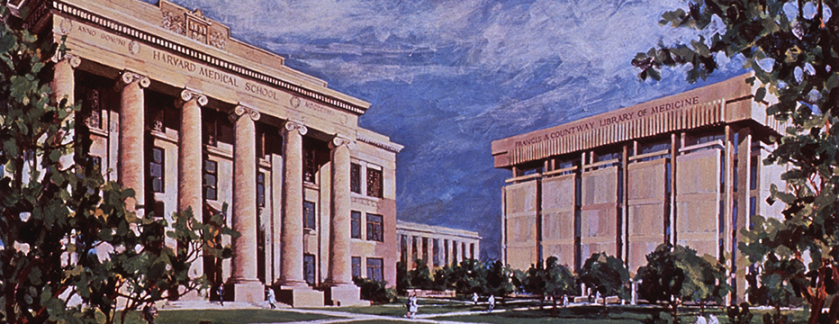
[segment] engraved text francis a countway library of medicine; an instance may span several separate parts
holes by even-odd
[[[699,104],[700,102],[699,96],[691,96],[691,97],[675,100],[648,107],[644,107],[614,115],[608,116],[597,120],[587,121],[556,130],[552,130],[546,133],[542,132],[535,134],[528,138],[515,142],[516,147],[526,146],[559,138],[581,132],[590,131],[598,128],[626,122],[635,119],[679,109],[681,109]]]
[[[61,24],[63,29],[75,30],[74,36],[103,45],[107,48],[126,50],[132,55],[141,57],[148,61],[155,62],[193,76],[243,92],[267,100],[290,106],[295,109],[302,108],[314,114],[336,117],[338,113],[333,109],[315,102],[304,100],[296,96],[292,97],[273,88],[249,81],[233,74],[227,73],[201,63],[149,47],[143,47],[135,41],[130,41],[120,36],[109,33],[95,27],[65,20]],[[346,123],[346,116],[339,116],[338,122]],[[68,27],[76,24],[76,28]]]

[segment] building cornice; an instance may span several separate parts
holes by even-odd
[[[404,147],[400,145],[392,143],[387,143],[370,138],[360,133],[358,133],[356,137],[358,141],[366,143],[386,150],[395,153],[399,153]]]
[[[307,98],[359,115],[365,114],[366,106],[355,104],[281,79],[228,61],[188,46],[182,45],[159,36],[132,27],[70,4],[59,1],[44,1],[39,5],[38,10],[44,6],[51,6],[54,11],[97,26],[155,47],[160,47],[196,60],[217,68],[248,78],[260,81]],[[27,21],[29,27],[33,27],[32,16]]]

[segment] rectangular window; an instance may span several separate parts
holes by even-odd
[[[310,254],[304,254],[304,265],[303,263],[304,270],[304,274],[306,282],[310,285],[315,285],[315,256]]]
[[[400,238],[400,259],[403,264],[407,263],[408,254],[407,256],[408,246],[408,240],[407,235],[401,235]]]
[[[316,153],[315,149],[310,147],[304,147],[304,159],[303,178],[305,182],[311,183],[315,183],[315,176],[317,172]]]
[[[752,156],[750,162],[750,179],[749,177],[750,190],[756,190],[757,188],[758,163],[758,157],[756,156]]]
[[[367,214],[367,240],[383,242],[383,227],[382,223],[384,218],[380,215],[371,214]]]
[[[304,201],[304,229],[315,229],[316,219],[316,215],[315,204],[314,202]]]
[[[350,186],[351,192],[361,194],[361,166],[355,163],[351,163],[350,176]]]
[[[261,172],[260,171],[257,175],[256,183],[257,195],[257,206],[260,207],[265,207],[265,174]]]
[[[433,267],[437,267],[441,265],[440,258],[441,260],[440,251],[440,240],[438,239],[432,239],[432,246],[433,258],[432,265]]]
[[[378,281],[383,281],[383,259],[379,258],[367,258],[367,278]]]
[[[209,160],[204,160],[204,191],[205,199],[210,200],[214,200],[218,199],[217,194],[217,182],[218,166],[217,162]]]
[[[421,242],[422,248],[422,258],[425,263],[428,264],[428,238],[423,237]]]
[[[357,211],[351,211],[351,238],[356,238],[360,239],[361,237],[361,212]]]
[[[382,198],[382,171],[368,168],[367,171],[367,196]]]
[[[157,147],[153,147],[152,150],[149,162],[149,187],[152,192],[159,193],[164,193],[164,149]]]
[[[352,276],[353,278],[357,278],[361,277],[361,257],[357,257],[353,256],[352,259]]]

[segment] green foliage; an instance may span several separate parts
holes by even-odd
[[[449,276],[450,282],[452,282],[457,293],[465,295],[471,295],[472,293],[485,294],[486,280],[487,270],[481,261],[473,259],[462,260],[459,265],[452,266],[452,271]]]
[[[396,287],[397,293],[404,295],[411,286],[410,279],[406,265],[402,261],[397,262],[396,271],[397,271],[396,276]]]
[[[410,283],[412,288],[425,289],[433,289],[433,279],[432,279],[429,267],[426,265],[425,261],[421,259],[418,259],[415,261],[416,265],[415,269],[410,272]]]
[[[602,252],[592,254],[584,263],[583,267],[580,269],[579,280],[595,291],[599,291],[602,296],[617,296],[622,299],[629,299],[630,290],[630,278],[629,273],[620,259]]]
[[[789,184],[786,190],[772,186],[770,204],[781,200],[785,205],[783,221],[767,222],[751,231],[743,231],[744,239],[738,246],[752,264],[763,263],[773,254],[779,276],[763,278],[773,282],[763,284],[774,289],[776,302],[782,302],[790,289],[809,303],[811,311],[809,323],[814,324],[829,297],[836,295],[839,279],[838,265],[839,221],[837,214],[839,191],[839,155],[839,131],[835,126],[839,119],[839,2],[819,0],[776,0],[754,1],[707,0],[689,3],[689,10],[680,9],[663,14],[661,24],[703,31],[692,43],[654,48],[645,53],[638,53],[631,63],[642,70],[638,77],[659,79],[661,67],[687,65],[687,79],[692,82],[705,77],[717,68],[716,57],[740,57],[756,76],[748,81],[756,88],[755,100],[767,103],[767,114],[790,123],[784,135],[770,139],[778,146],[763,163],[789,166],[781,178]],[[833,298],[828,321],[836,322],[839,317],[839,298]],[[798,266],[806,262],[805,255],[810,258],[805,270]]]
[[[565,265],[560,265],[557,263],[558,259],[552,255],[546,262],[546,272],[547,274],[545,287],[544,291],[548,294],[554,296],[554,300],[556,300],[558,296],[567,295],[578,295],[578,291],[576,283],[576,277],[572,271]]]
[[[513,272],[511,268],[505,267],[501,261],[499,260],[487,265],[488,269],[486,273],[486,284],[485,293],[497,296],[505,296],[515,291],[515,287],[511,277]]]
[[[702,303],[710,300],[722,305],[724,296],[730,292],[731,288],[726,282],[726,271],[723,265],[711,256],[699,257],[693,249],[679,245],[674,247],[668,244],[661,244],[652,252],[646,256],[647,264],[639,268],[636,278],[642,280],[639,290],[639,295],[648,301],[669,303],[673,307],[678,307],[678,301],[692,301]]]
[[[736,305],[729,306],[726,310],[726,313],[730,324],[747,324],[752,323],[753,315],[750,311],[748,303],[742,302],[739,307]]]
[[[369,300],[375,304],[383,304],[392,303],[397,300],[397,295],[395,290],[391,288],[387,288],[387,281],[380,281],[364,278],[354,277],[353,281],[360,289],[360,294],[362,299]]]
[[[121,317],[145,304],[197,289],[206,287],[205,277],[189,278],[189,265],[203,252],[218,257],[230,256],[230,250],[217,244],[221,235],[233,235],[232,231],[224,226],[220,215],[210,216],[214,221],[207,224],[195,219],[190,210],[174,215],[172,224],[151,217],[141,218],[125,207],[125,200],[134,196],[134,191],[106,181],[88,153],[91,144],[85,124],[75,125],[74,118],[81,104],[69,102],[64,98],[54,99],[49,84],[51,73],[47,63],[54,54],[64,55],[63,45],[55,45],[51,38],[41,39],[25,30],[9,27],[17,19],[9,15],[5,6],[0,6],[0,16],[4,17],[0,30],[0,138],[0,166],[4,167],[6,176],[0,179],[0,300],[3,321],[17,323],[42,323],[46,322],[95,323],[96,313],[103,314],[107,323],[112,322],[116,303],[119,299],[126,304]],[[68,307],[67,302],[72,297],[79,297],[88,307]],[[164,237],[169,237],[180,243],[178,250],[164,245]]]

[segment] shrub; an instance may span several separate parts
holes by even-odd
[[[354,277],[353,281],[360,289],[361,298],[365,300],[369,300],[373,303],[378,304],[383,304],[395,302],[397,297],[396,291],[392,288],[387,288],[387,281],[380,281],[364,278]]]

